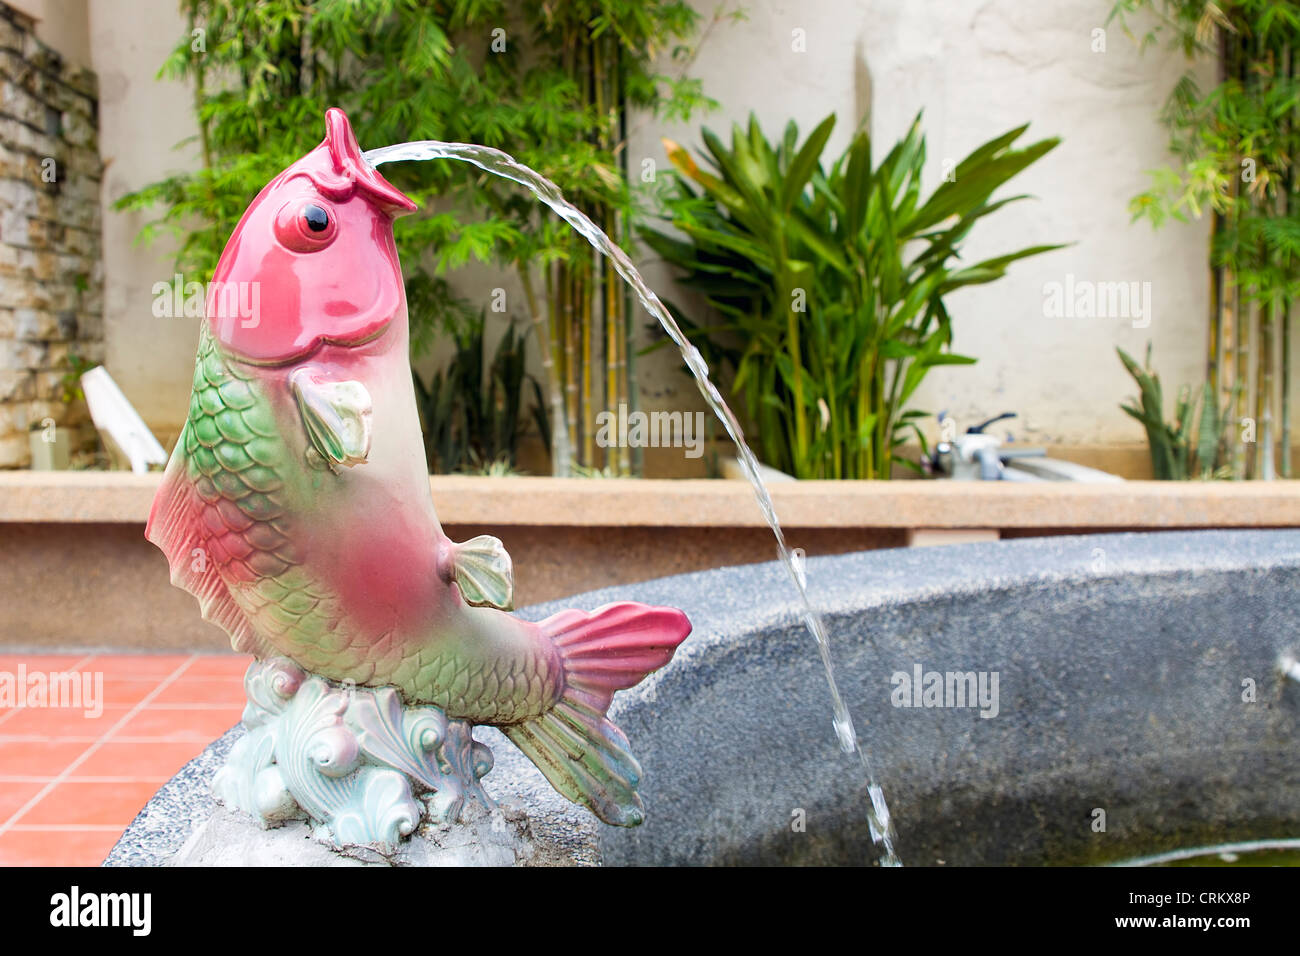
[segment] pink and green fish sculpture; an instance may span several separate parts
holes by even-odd
[[[248,207],[218,262],[202,323],[189,414],[153,505],[146,534],[168,557],[173,582],[198,598],[204,617],[228,631],[234,648],[263,660],[285,656],[308,672],[337,682],[396,689],[409,705],[436,705],[450,718],[499,727],[568,799],[587,805],[608,824],[634,825],[642,821],[638,765],[622,732],[605,717],[613,695],[666,664],[691,628],[682,611],[618,602],[589,613],[572,609],[535,624],[512,616],[514,571],[500,541],[486,535],[458,545],[444,535],[432,502],[409,363],[408,313],[392,222],[416,206],[364,161],[344,112],[329,110],[325,142],[277,176]],[[234,305],[248,287],[258,290],[256,315]]]

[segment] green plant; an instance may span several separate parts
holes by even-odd
[[[1141,423],[1146,430],[1154,478],[1161,480],[1184,480],[1194,476],[1203,479],[1226,477],[1230,474],[1227,461],[1228,442],[1231,431],[1231,400],[1219,405],[1214,385],[1206,381],[1197,397],[1193,398],[1189,387],[1183,385],[1177,398],[1172,422],[1165,421],[1163,407],[1164,397],[1159,377],[1151,365],[1151,344],[1148,343],[1144,367],[1140,366],[1127,352],[1117,347],[1118,356],[1139,387],[1139,399],[1120,406],[1122,410]]]
[[[573,477],[593,479],[614,479],[628,477],[609,467],[601,468],[578,466],[573,467]]]
[[[536,382],[526,374],[526,339],[517,333],[513,323],[505,329],[486,368],[484,364],[485,315],[481,312],[451,331],[457,348],[446,367],[432,374],[427,386],[415,372],[413,376],[424,432],[429,469],[442,473],[467,472],[502,474],[515,470],[518,441],[526,428],[524,382],[532,382],[534,393],[533,410],[538,429],[544,437],[547,429],[544,407]]]
[[[1170,219],[1184,220],[1210,213],[1213,225],[1209,254],[1211,289],[1206,376],[1223,401],[1231,396],[1238,422],[1253,418],[1259,429],[1258,442],[1231,441],[1231,471],[1237,478],[1289,476],[1291,464],[1291,311],[1300,291],[1300,203],[1294,159],[1300,149],[1300,126],[1296,122],[1300,93],[1294,54],[1300,43],[1300,7],[1288,0],[1116,0],[1111,15],[1131,34],[1141,12],[1140,41],[1145,48],[1165,36],[1194,61],[1169,94],[1162,118],[1170,132],[1171,165],[1152,171],[1150,188],[1132,199],[1132,214],[1158,227]],[[1203,90],[1197,74],[1208,60],[1218,68],[1213,87]]]
[[[65,405],[69,405],[78,400],[84,400],[85,396],[80,381],[82,374],[100,364],[83,359],[78,353],[70,351],[67,356],[67,369],[61,377],[61,384],[60,399]]]
[[[518,476],[524,474],[515,468],[514,464],[504,458],[499,458],[488,462],[479,464],[471,473],[484,477],[507,477]]]
[[[522,3],[511,0],[180,0],[188,27],[159,74],[193,83],[201,169],[167,177],[121,199],[119,209],[162,209],[141,235],[174,234],[179,243],[176,267],[207,279],[245,206],[272,176],[319,142],[326,107],[344,107],[363,147],[425,139],[473,142],[504,149],[557,182],[567,195],[615,236],[625,231],[634,200],[626,173],[625,124],[629,108],[680,120],[710,103],[687,72],[700,17],[685,0],[575,0],[563,3]],[[635,397],[626,341],[630,310],[616,284],[571,230],[511,184],[453,162],[386,165],[384,173],[422,207],[396,230],[399,255],[412,282],[423,272],[440,275],[474,260],[496,263],[519,273],[541,358],[548,399],[569,426],[553,467],[566,473],[570,449],[591,452],[581,426],[601,399],[596,389],[603,382],[610,408]],[[427,339],[429,315],[413,311],[413,333]],[[546,275],[546,298],[536,290],[537,269]]]
[[[645,229],[645,242],[685,273],[684,285],[703,294],[718,320],[693,322],[674,306],[678,318],[712,363],[733,367],[732,390],[743,397],[765,462],[801,478],[889,478],[899,448],[911,433],[925,443],[916,421],[926,413],[906,408],[914,392],[932,367],[975,361],[951,352],[952,326],[944,296],[961,287],[995,281],[1014,261],[1059,247],[1040,244],[969,265],[959,264],[961,245],[977,221],[1023,196],[991,201],[996,189],[1057,145],[1056,138],[1013,149],[1025,126],[1001,135],[970,153],[926,200],[920,194],[926,147],[918,116],[908,132],[873,168],[871,139],[865,129],[856,133],[847,151],[824,169],[821,156],[835,122],[832,114],[801,144],[793,122],[773,146],[752,116],[747,129],[733,127],[730,149],[707,128],[702,134],[710,169],[701,168],[680,145],[665,142],[676,173],[665,199],[665,217],[686,239]]]
[[[541,389],[535,379],[524,374],[527,366],[527,338],[516,334],[513,321],[502,337],[485,381],[483,373],[485,314],[455,294],[446,280],[419,271],[406,281],[409,313],[422,319],[412,323],[411,353],[413,362],[425,355],[439,338],[451,339],[456,350],[446,369],[435,374],[428,386],[412,370],[430,470],[505,473],[514,469],[518,445],[526,424],[520,421],[525,378],[532,391],[532,421],[545,442],[549,442],[548,421]]]

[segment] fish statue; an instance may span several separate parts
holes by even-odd
[[[568,609],[536,624],[513,616],[513,568],[501,541],[486,535],[458,544],[446,537],[434,509],[410,367],[408,313],[392,222],[417,206],[364,160],[345,113],[329,109],[324,142],[273,179],[249,205],[219,258],[202,322],[188,416],[153,503],[145,535],[168,557],[172,582],[197,597],[204,618],[225,629],[235,649],[263,660],[285,657],[311,675],[371,688],[394,688],[408,705],[434,705],[451,718],[497,727],[533,762],[558,791],[612,825],[641,823],[640,770],[624,734],[605,716],[613,696],[667,663],[691,629],[681,610],[623,602],[586,612]]]

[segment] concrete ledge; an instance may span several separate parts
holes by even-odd
[[[200,619],[194,599],[170,584],[166,560],[143,536],[143,528],[160,476],[85,472],[46,473],[0,472],[0,645],[11,649],[108,647],[147,650],[227,649],[226,635]],[[490,533],[503,541],[514,559],[517,601],[522,605],[674,574],[770,561],[776,548],[746,483],[721,480],[621,480],[434,476],[430,482],[443,526],[453,541]],[[1300,527],[1300,482],[1242,483],[1132,482],[1118,485],[900,482],[786,482],[772,488],[788,541],[811,556],[921,545],[1118,530],[1238,529]]]
[[[792,528],[971,529],[1255,528],[1300,526],[1300,481],[1203,483],[1142,481],[1098,485],[1063,483],[1021,484],[905,480],[889,482],[792,482],[773,485],[772,494],[782,523]],[[762,528],[763,522],[749,487],[740,481],[647,479],[639,481],[532,477],[496,478],[433,476],[430,484],[443,525],[606,527],[709,527]],[[161,476],[110,472],[0,472],[0,523],[144,523]]]

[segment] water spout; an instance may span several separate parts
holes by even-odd
[[[901,866],[893,847],[893,827],[882,788],[877,784],[868,754],[860,745],[847,707],[838,688],[827,630],[808,597],[802,557],[788,547],[769,492],[762,478],[757,458],[749,447],[737,419],[710,378],[707,364],[698,349],[690,342],[654,292],[649,288],[626,254],[595,223],[565,199],[555,184],[502,151],[479,145],[426,140],[393,145],[364,152],[363,157],[373,166],[394,162],[455,159],[524,186],[609,259],[620,276],[633,287],[642,305],[657,321],[679,349],[704,398],[736,446],[741,466],[751,485],[766,522],[776,539],[778,554],[798,592],[804,611],[804,622],[817,643],[832,701],[833,725],[841,750],[850,755],[856,752],[866,780],[870,801],[866,815],[873,841],[881,850],[881,866]]]

